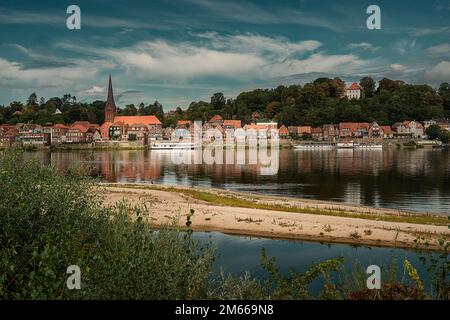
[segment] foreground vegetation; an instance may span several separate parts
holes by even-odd
[[[14,151],[8,151],[0,157],[0,266],[0,299],[302,299],[313,298],[336,299],[420,299],[429,298],[448,299],[450,295],[448,244],[442,243],[442,253],[437,255],[432,254],[424,255],[424,262],[428,267],[433,288],[426,290],[414,267],[406,260],[404,265],[405,277],[398,280],[395,267],[390,268],[391,275],[383,282],[381,290],[365,290],[366,275],[356,267],[352,275],[345,275],[342,257],[311,265],[306,272],[302,273],[291,270],[288,276],[279,272],[274,261],[262,252],[262,263],[266,270],[265,278],[258,279],[247,273],[240,277],[224,274],[215,274],[212,270],[215,253],[213,245],[201,245],[193,239],[192,231],[183,232],[167,227],[156,231],[144,221],[143,217],[149,214],[145,202],[135,207],[123,202],[111,208],[102,207],[102,198],[92,190],[95,182],[87,177],[83,168],[72,168],[60,174],[55,168],[41,165],[38,161],[24,161],[22,156]],[[67,269],[71,265],[78,265],[82,273],[81,290],[70,290],[66,289]],[[310,284],[320,278],[324,284],[319,294],[310,292]],[[188,216],[185,226],[190,227],[191,222]]]

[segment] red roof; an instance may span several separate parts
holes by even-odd
[[[150,116],[116,116],[114,119],[114,123],[121,122],[122,122],[128,125],[142,124],[147,125],[160,125],[161,123],[157,117],[152,115]]]
[[[221,121],[224,119],[219,115],[215,115],[208,121],[211,122],[216,122]]]
[[[297,129],[297,133],[299,134],[308,133],[310,134],[312,130],[310,126],[299,126]]]
[[[370,127],[370,124],[368,123],[347,122],[343,122],[339,124],[339,130],[348,129],[351,133],[358,131],[358,129],[364,129],[368,131]]]
[[[356,83],[352,83],[350,87],[349,86],[348,90],[361,90],[361,89],[360,85]]]
[[[74,124],[68,129],[71,130],[77,130],[83,133],[86,133],[88,131],[89,127],[79,124]]]
[[[189,120],[180,120],[178,121],[177,122],[177,126],[188,125],[190,125],[192,122]]]
[[[384,134],[392,134],[393,132],[390,126],[381,126],[382,130],[383,130]]]
[[[231,126],[235,128],[235,129],[240,128],[241,128],[241,120],[224,120],[223,124],[224,128],[226,126]]]
[[[68,127],[63,124],[56,124],[52,127],[55,129],[68,129]]]
[[[289,134],[289,132],[288,128],[284,125],[282,125],[279,129],[279,133],[282,134]]]

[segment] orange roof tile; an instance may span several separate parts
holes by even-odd
[[[157,117],[153,115],[149,116],[116,116],[114,119],[114,123],[121,122],[122,122],[128,125],[140,124],[151,125],[160,125],[161,123]]]
[[[207,122],[214,122],[221,121],[224,119],[219,115],[215,115]]]
[[[289,134],[289,132],[288,128],[284,125],[282,125],[279,129],[279,133],[282,134]]]
[[[299,134],[308,133],[310,134],[312,130],[313,129],[309,126],[299,126],[297,129],[297,133]]]
[[[348,89],[349,90],[361,90],[361,89],[360,85],[356,83],[352,83]]]
[[[235,128],[235,129],[240,128],[241,128],[241,120],[224,120],[223,125],[224,126],[231,126]]]

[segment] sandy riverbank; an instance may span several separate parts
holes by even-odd
[[[306,240],[360,245],[411,248],[416,246],[416,238],[421,237],[430,243],[430,248],[436,248],[437,240],[441,238],[450,239],[450,231],[441,217],[389,209],[383,209],[329,202],[238,193],[229,191],[194,188],[149,186],[109,185],[100,187],[105,197],[105,205],[112,205],[125,198],[132,206],[145,202],[150,213],[146,218],[148,222],[157,225],[171,224],[176,219],[181,227],[185,225],[186,217],[192,209],[196,210],[191,220],[194,231],[218,231],[223,233],[263,237]],[[426,223],[397,222],[403,220],[420,221],[423,216]],[[214,203],[211,199],[221,199],[220,203]],[[248,207],[248,203],[255,204],[255,208]],[[437,221],[438,226],[429,221]]]

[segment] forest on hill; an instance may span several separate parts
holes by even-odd
[[[256,120],[272,120],[285,125],[304,125],[319,126],[325,124],[344,122],[370,122],[375,121],[383,125],[391,125],[398,121],[415,120],[421,121],[434,118],[450,118],[450,83],[443,83],[436,89],[428,85],[409,84],[403,81],[384,78],[377,83],[370,77],[364,77],[360,82],[363,92],[363,98],[359,100],[350,100],[345,97],[345,83],[339,78],[320,78],[304,85],[279,86],[271,89],[257,89],[241,93],[235,98],[228,98],[221,92],[214,93],[209,101],[196,101],[187,106],[181,106],[170,112],[165,112],[163,107],[158,101],[148,104],[142,103],[138,105],[130,104],[118,109],[119,115],[155,115],[167,126],[175,126],[176,122],[182,119],[207,121],[214,115],[219,114],[226,119],[239,119],[246,123]],[[76,121],[88,121],[101,124],[104,120],[104,101],[97,100],[90,103],[79,103],[74,95],[66,94],[62,98],[38,99],[37,93],[32,93],[25,103],[14,101],[7,106],[0,106],[0,124],[5,123],[11,124],[32,122],[43,125],[50,125],[58,123],[70,124]]]

